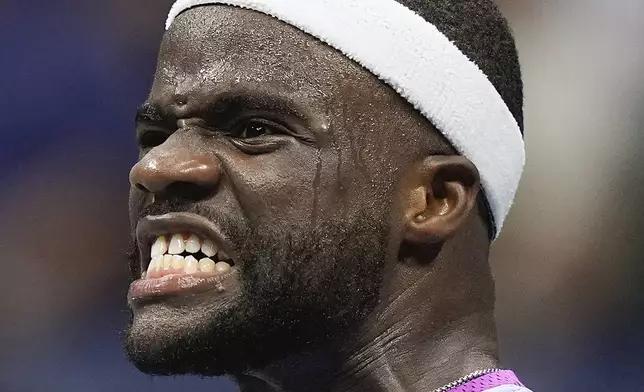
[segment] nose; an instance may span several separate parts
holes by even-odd
[[[214,192],[219,183],[221,175],[221,163],[217,157],[198,153],[187,148],[176,146],[171,149],[159,146],[151,150],[131,169],[129,178],[132,185],[144,192],[160,196],[169,196],[185,198],[194,200],[204,198]]]

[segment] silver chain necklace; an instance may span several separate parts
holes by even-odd
[[[503,370],[498,368],[492,368],[488,369],[478,370],[460,378],[440,388],[436,389],[431,392],[446,392],[453,388],[460,386],[476,378],[486,374],[497,372]]]

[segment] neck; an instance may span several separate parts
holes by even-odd
[[[463,243],[451,243],[437,249],[413,250],[413,257],[404,257],[385,274],[394,277],[383,287],[379,304],[356,332],[319,350],[286,358],[265,368],[234,377],[243,392],[267,392],[324,391],[328,392],[377,391],[432,391],[478,370],[499,367],[498,349],[494,319],[494,285],[487,258],[487,251],[479,254],[468,253]],[[486,239],[482,237],[479,245],[484,248]],[[469,247],[476,246],[469,236]]]
[[[430,339],[424,338],[411,326],[403,323],[396,325],[374,337],[370,338],[368,343],[352,345],[351,349],[337,347],[288,358],[259,371],[247,373],[236,378],[242,392],[313,391],[345,392],[356,391],[431,391],[478,370],[498,367],[497,346],[492,331],[480,331],[480,323],[490,321],[480,315],[472,315],[453,324]],[[363,337],[356,342],[365,341]]]

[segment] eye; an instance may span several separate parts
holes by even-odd
[[[253,119],[246,122],[241,126],[239,131],[236,136],[237,138],[244,139],[254,138],[267,135],[281,134],[288,133],[282,125],[267,120],[261,119]]]
[[[165,132],[150,130],[141,133],[138,138],[139,146],[143,149],[147,149],[155,147],[160,145],[166,141],[169,135]]]

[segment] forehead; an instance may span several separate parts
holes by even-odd
[[[324,106],[340,93],[346,98],[362,96],[365,89],[384,89],[383,84],[367,71],[345,57],[334,49],[301,31],[274,18],[257,12],[228,6],[212,5],[192,9],[180,14],[164,37],[152,94],[159,96],[165,95],[206,96],[233,89],[271,90],[272,94],[281,93],[308,105]]]

